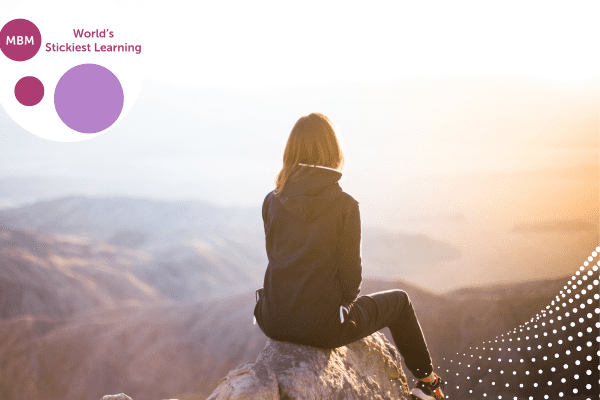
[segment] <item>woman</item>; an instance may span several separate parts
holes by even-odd
[[[257,291],[258,298],[254,313],[257,322],[264,334],[275,340],[292,342],[330,349],[349,344],[385,327],[389,327],[396,345],[410,371],[420,381],[410,394],[416,399],[439,400],[444,398],[442,391],[444,382],[434,373],[428,349],[411,303],[406,293],[400,290],[392,290],[358,297],[362,278],[361,253],[361,225],[358,201],[342,190],[338,183],[344,163],[344,157],[332,122],[321,113],[313,113],[299,119],[290,133],[283,157],[283,167],[277,176],[275,189],[266,196],[262,207],[268,264],[264,280],[264,288]]]

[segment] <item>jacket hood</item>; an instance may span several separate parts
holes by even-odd
[[[301,165],[295,173],[289,178],[278,197],[282,205],[292,214],[304,222],[309,222],[315,219],[327,209],[342,192],[342,190],[338,183],[342,175],[341,172],[331,169],[314,166],[305,166]]]

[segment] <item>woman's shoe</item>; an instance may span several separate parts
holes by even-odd
[[[435,379],[432,383],[429,379],[427,379],[418,381],[416,386],[410,393],[413,399],[418,400],[444,400],[445,397],[442,391],[445,382],[438,376],[434,373]]]

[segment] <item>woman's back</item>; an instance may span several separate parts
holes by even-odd
[[[323,328],[339,321],[339,309],[341,305],[348,305],[357,298],[361,281],[360,222],[358,202],[342,190],[338,183],[342,174],[336,170],[315,166],[299,165],[278,196],[272,191],[266,197],[263,204],[263,215],[267,254],[269,262],[264,281],[264,293],[256,309],[256,317],[261,328],[268,336],[277,339],[321,344],[327,332]]]

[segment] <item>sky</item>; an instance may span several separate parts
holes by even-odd
[[[600,4],[596,1],[568,2],[533,1],[473,2],[342,2],[197,2],[177,1],[138,1],[72,2],[70,12],[83,15],[102,7],[128,30],[127,42],[142,44],[144,82],[137,101],[127,115],[110,131],[85,143],[56,143],[30,135],[0,111],[0,178],[21,177],[66,178],[91,183],[97,192],[157,195],[162,198],[197,197],[224,204],[260,205],[281,165],[281,156],[288,133],[299,116],[314,111],[324,112],[338,124],[347,156],[344,185],[375,206],[380,188],[394,194],[414,177],[439,173],[495,173],[596,163],[598,159],[598,127],[600,54],[598,50]],[[414,203],[437,197],[423,182]],[[17,8],[21,1],[4,0],[0,12]],[[408,201],[409,194],[395,201]]]
[[[600,69],[598,50],[600,2],[594,1],[559,2],[555,1],[423,1],[415,2],[377,1],[367,3],[343,1],[305,1],[298,3],[271,1],[242,1],[196,2],[176,0],[163,2],[130,3],[129,8],[141,17],[133,22],[143,30],[149,58],[146,74],[149,79],[198,86],[240,86],[295,85],[318,82],[361,81],[386,81],[418,76],[525,76],[557,81],[571,81],[597,76]],[[111,2],[120,10],[122,2]]]

